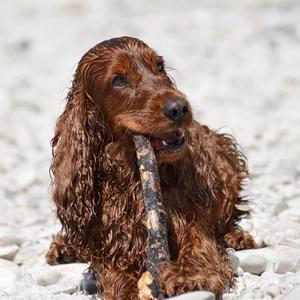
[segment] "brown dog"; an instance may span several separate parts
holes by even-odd
[[[138,299],[137,281],[145,269],[147,231],[144,222],[141,184],[131,132],[141,133],[148,136],[155,152],[161,179],[162,199],[167,212],[169,243],[171,258],[160,270],[160,283],[167,297],[195,290],[209,290],[220,296],[228,286],[233,285],[233,272],[230,259],[225,250],[226,246],[236,249],[254,248],[255,243],[251,236],[239,228],[237,223],[245,213],[236,207],[246,202],[240,195],[243,181],[248,175],[245,159],[231,136],[217,133],[193,120],[191,108],[184,94],[178,91],[165,70],[163,58],[137,38],[121,37],[102,42],[87,52],[80,60],[71,89],[67,97],[67,104],[65,110],[58,120],[53,141],[53,160],[51,168],[53,175],[53,198],[57,207],[57,215],[62,224],[62,230],[54,239],[46,258],[50,264],[77,261],[90,261],[97,278],[99,291],[105,299]]]

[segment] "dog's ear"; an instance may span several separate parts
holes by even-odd
[[[58,120],[56,126],[54,137],[51,142],[52,146],[53,156],[52,164],[50,169],[52,174],[53,198],[57,208],[57,214],[62,224],[64,234],[67,234],[68,238],[76,240],[76,242],[83,242],[87,239],[89,226],[96,220],[96,208],[101,200],[101,196],[98,187],[97,181],[99,177],[99,164],[105,143],[105,128],[101,111],[88,92],[84,85],[83,72],[78,67],[70,90],[68,94],[66,108]]]

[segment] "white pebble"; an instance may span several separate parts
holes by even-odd
[[[28,270],[32,275],[32,276],[39,285],[45,286],[49,286],[49,289],[54,290],[61,290],[61,292],[72,289],[79,284],[79,282],[82,278],[82,273],[88,268],[88,264],[80,263],[75,263],[71,264],[64,264],[55,266],[43,265],[39,267],[35,267]],[[65,284],[71,281],[71,286]]]
[[[234,271],[234,275],[238,275],[239,259],[235,254],[235,250],[231,248],[227,248],[226,250],[231,259],[233,271]]]
[[[3,226],[4,227],[0,227],[0,246],[18,245],[20,245],[25,242],[26,238],[20,231],[20,229],[17,229],[9,227]]]
[[[242,268],[240,267],[238,267],[237,271],[237,275],[238,277],[242,276],[244,272]]]
[[[300,285],[298,285],[284,296],[280,299],[283,300],[299,300],[300,298]]]
[[[15,256],[19,249],[19,246],[15,245],[10,245],[12,246],[8,246],[0,247],[0,258],[8,260],[13,260]]]
[[[266,290],[267,295],[268,294],[269,295],[273,298],[274,298],[279,295],[280,295],[280,288],[278,286],[274,285],[270,287]]]
[[[246,272],[248,272],[255,275],[259,275],[265,271],[266,269],[267,264],[267,260],[262,256],[255,254],[249,254],[242,258],[240,258],[240,267]]]
[[[215,300],[215,297],[213,293],[206,291],[196,291],[198,292],[194,292],[188,293],[175,297],[168,298],[168,299],[177,300]]]
[[[16,292],[16,284],[18,277],[19,270],[20,270],[18,266],[12,263],[11,264],[7,264],[1,260],[0,261],[0,279],[1,277],[0,284],[0,295],[14,295]]]
[[[273,269],[275,273],[282,274],[283,274],[294,269],[294,262],[292,260],[286,259],[282,259],[282,258],[277,261],[279,262],[274,263]]]
[[[37,243],[25,242],[21,247],[16,255],[14,259],[14,262],[20,265],[39,265],[45,263],[45,258],[44,256],[47,249],[46,245],[41,245],[43,244]]]

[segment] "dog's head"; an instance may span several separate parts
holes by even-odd
[[[166,72],[163,58],[143,42],[137,39],[128,37],[121,37],[102,42],[87,52],[80,61],[77,74],[81,74],[87,92],[93,100],[100,108],[105,125],[115,139],[130,139],[130,133],[140,133],[146,135],[150,140],[159,162],[173,161],[180,157],[184,151],[186,144],[185,132],[192,120],[191,108],[184,94],[177,90],[174,83]]]

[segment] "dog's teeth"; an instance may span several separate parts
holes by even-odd
[[[164,140],[162,140],[162,144],[165,146],[167,146],[168,145],[166,141]]]

